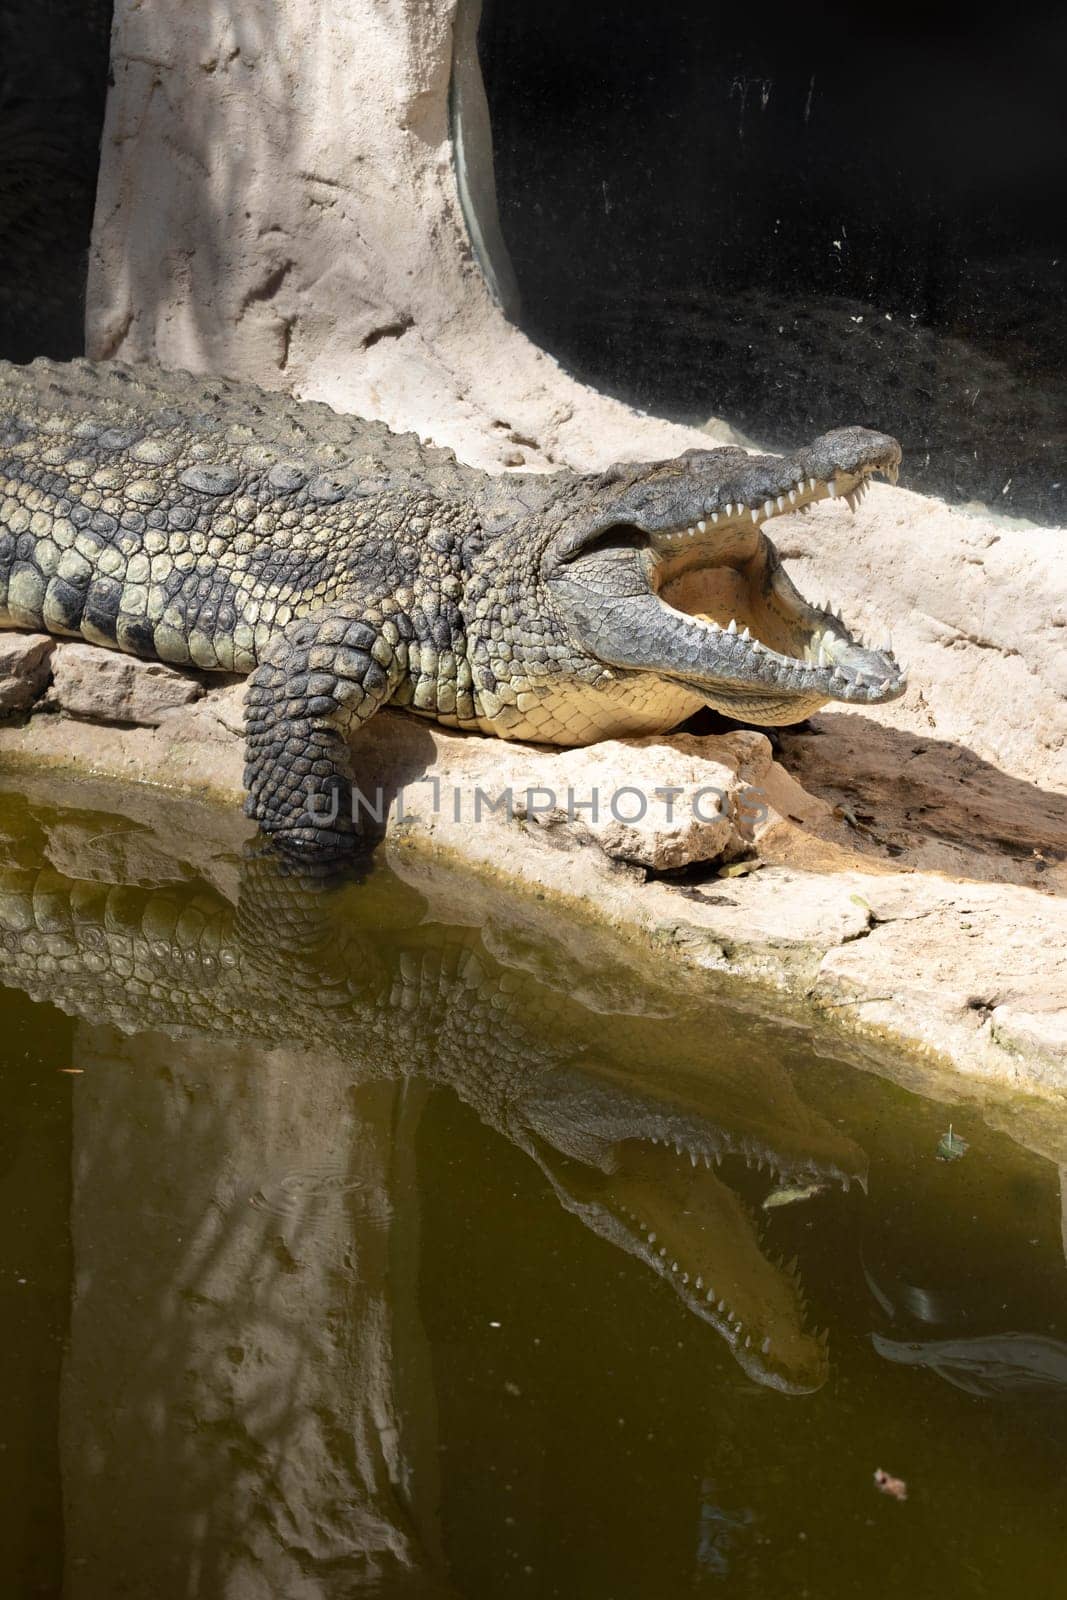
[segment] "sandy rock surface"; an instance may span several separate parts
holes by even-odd
[[[645,947],[647,960],[703,976],[710,1000],[722,985],[773,993],[857,1041],[910,1047],[972,1079],[1023,1086],[1054,1097],[1067,1097],[1067,900],[1055,848],[1029,843],[1040,827],[1040,800],[1020,809],[1013,843],[993,826],[1005,799],[992,779],[985,812],[969,804],[970,788],[921,751],[892,811],[893,762],[906,764],[879,725],[835,731],[833,716],[778,738],[779,758],[764,734],[748,731],[611,742],[577,751],[554,751],[455,733],[402,712],[383,711],[362,730],[352,750],[365,827],[408,861],[426,853],[545,897],[582,926],[590,916]],[[125,782],[99,791],[100,809],[126,803],[130,783],[146,786],[142,808],[153,816],[180,797],[216,802],[197,828],[228,816],[235,847],[253,831],[242,815],[241,685],[224,685],[171,712],[162,727],[100,725],[57,714],[43,700],[37,713],[0,726],[0,772]],[[100,839],[102,874],[153,871],[125,859],[123,842]],[[658,788],[672,792],[670,818]]]

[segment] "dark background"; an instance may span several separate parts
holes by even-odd
[[[107,79],[111,0],[0,0],[0,357],[23,362],[41,354],[63,359],[83,352],[84,292]]]
[[[521,324],[578,375],[643,407],[689,422],[723,416],[757,443],[786,448],[827,427],[859,420],[897,432],[906,446],[908,482],[1043,521],[1067,515],[1067,318],[1064,311],[1067,12],[1007,7],[988,15],[960,5],[927,5],[916,26],[888,8],[714,7],[705,0],[627,0],[581,5],[572,0],[486,0],[479,44],[492,117],[501,221],[522,295]]]

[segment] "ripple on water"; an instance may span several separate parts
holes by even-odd
[[[320,1216],[339,1196],[360,1196],[357,1200],[348,1200],[345,1207],[346,1214],[387,1219],[391,1209],[386,1198],[368,1180],[352,1176],[341,1164],[305,1169],[297,1169],[266,1181],[249,1196],[249,1204],[254,1208],[282,1218]]]

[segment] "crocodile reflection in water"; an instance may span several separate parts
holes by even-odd
[[[724,1175],[740,1164],[767,1166],[772,1182],[864,1180],[866,1158],[849,1139],[802,1103],[780,1058],[780,1039],[750,1018],[736,1037],[724,1020],[710,1045],[706,1015],[612,1014],[576,998],[581,975],[572,971],[524,973],[499,960],[475,930],[424,920],[425,904],[382,918],[381,875],[335,892],[259,858],[241,864],[236,905],[204,880],[180,881],[187,868],[141,873],[137,883],[79,879],[50,864],[56,827],[65,829],[63,860],[85,862],[98,827],[42,810],[21,821],[0,878],[0,978],[68,1012],[123,1028],[314,1047],[343,1057],[355,1082],[414,1076],[449,1085],[480,1117],[535,1159],[568,1212],[666,1278],[687,1308],[715,1328],[751,1379],[789,1393],[815,1391],[827,1376],[826,1336],[807,1325],[804,1293],[795,1267],[772,1261],[750,1209]]]

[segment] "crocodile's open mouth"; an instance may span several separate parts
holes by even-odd
[[[747,701],[764,690],[772,703],[782,689],[823,702],[827,698],[868,704],[898,697],[906,687],[905,673],[893,654],[891,637],[869,642],[851,631],[830,603],[814,604],[801,595],[784,570],[774,544],[758,530],[766,520],[792,512],[805,512],[820,500],[843,497],[854,511],[864,498],[873,472],[883,469],[894,482],[897,466],[866,464],[854,472],[841,472],[828,481],[809,477],[752,506],[727,502],[721,511],[712,509],[691,528],[671,531],[650,541],[656,560],[654,580],[660,599],[718,637],[717,646],[745,666],[743,698]],[[737,696],[717,694],[727,711]],[[709,534],[713,543],[711,551],[704,545]]]
[[[817,1391],[828,1375],[828,1332],[809,1324],[807,1301],[795,1258],[787,1262],[774,1254],[761,1218],[741,1196],[745,1167],[765,1170],[768,1189],[780,1184],[848,1189],[851,1181],[865,1182],[865,1158],[843,1138],[817,1155],[798,1150],[791,1155],[766,1145],[754,1132],[724,1127],[634,1094],[626,1102],[624,1127],[618,1124],[622,1108],[579,1091],[573,1098],[578,1133],[572,1143],[557,1110],[550,1125],[529,1101],[524,1108],[534,1154],[564,1206],[597,1233],[634,1256],[665,1280],[692,1313],[711,1325],[728,1344],[736,1360],[754,1381],[790,1394]]]
[[[658,672],[688,685],[711,706],[758,723],[796,721],[829,700],[868,704],[894,699],[906,690],[906,677],[888,636],[871,642],[851,631],[830,603],[811,603],[795,588],[763,527],[771,518],[807,511],[819,501],[842,497],[855,511],[876,473],[896,482],[901,450],[893,439],[856,428],[827,435],[790,457],[746,456],[740,451],[694,452],[662,471],[655,496],[620,498],[621,517],[566,553],[572,577],[587,586],[607,590],[589,647],[613,665]],[[617,569],[624,563],[641,568],[644,593],[618,594]],[[607,584],[603,578],[614,558],[615,568]]]

